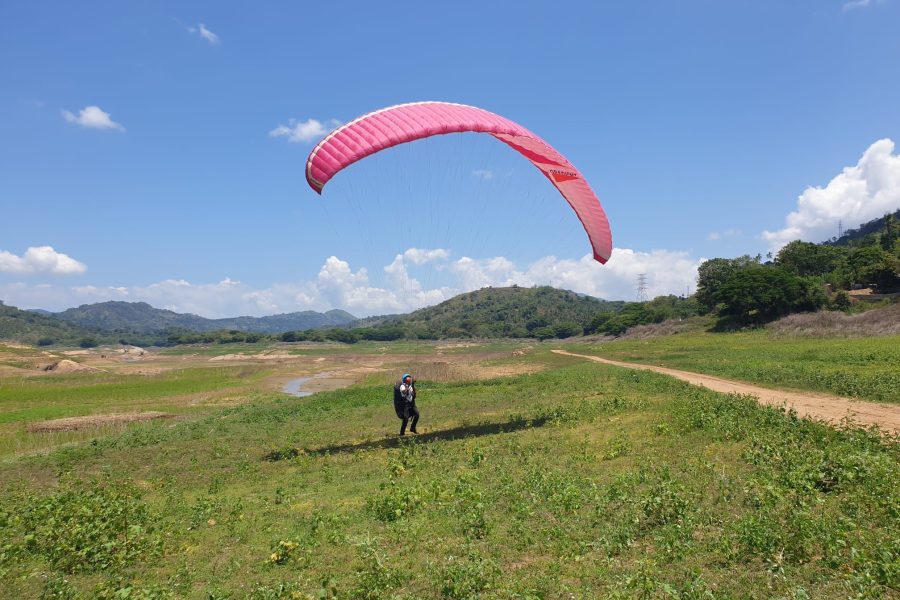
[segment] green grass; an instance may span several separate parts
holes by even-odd
[[[366,385],[301,399],[261,394],[253,402],[189,422],[144,424],[90,443],[0,465],[0,587],[9,597],[252,598],[890,598],[900,593],[900,445],[862,430],[840,431],[759,406],[750,398],[721,395],[651,373],[635,372],[554,356],[554,369],[533,375],[476,382],[420,383],[423,437],[398,441],[388,390]],[[545,361],[543,351],[527,359]]]
[[[586,345],[573,344],[566,347],[573,351],[583,351],[611,359],[659,365],[753,382],[772,387],[819,391],[856,398],[882,402],[900,403],[900,337],[800,339],[781,338],[764,331],[718,334],[712,333],[682,334],[637,341],[620,341]]]
[[[0,424],[90,414],[111,409],[134,408],[157,404],[160,399],[230,388],[258,380],[262,372],[248,367],[241,371],[225,368],[195,368],[169,371],[158,375],[125,375],[113,374],[98,376],[92,373],[63,375],[52,377],[11,378],[0,386]]]
[[[105,432],[122,431],[125,427],[120,425],[104,427],[101,431],[85,431],[29,433],[25,426],[32,422],[68,417],[129,412],[160,411],[176,415],[186,415],[210,412],[210,406],[225,401],[230,397],[245,398],[256,392],[262,378],[270,372],[265,367],[243,366],[242,367],[190,368],[167,371],[152,375],[101,373],[78,373],[37,377],[7,377],[0,385],[0,456],[43,450],[92,438]]]

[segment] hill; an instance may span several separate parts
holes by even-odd
[[[606,301],[547,286],[532,288],[513,286],[506,288],[485,288],[456,296],[438,305],[417,310],[407,315],[384,317],[376,329],[395,329],[414,333],[417,337],[433,339],[464,337],[543,337],[564,337],[581,334],[599,312],[619,311],[626,303],[622,301]],[[378,318],[363,320],[360,325],[379,323]],[[353,329],[364,332],[366,327]]]
[[[92,340],[97,342],[116,341],[112,339],[99,339],[96,331],[92,330],[48,316],[6,305],[0,300],[0,340],[4,340],[33,345],[42,345],[61,344],[74,346]]]
[[[836,237],[822,243],[822,245],[843,246],[854,246],[865,242],[869,238],[880,235],[886,230],[890,223],[894,223],[900,219],[900,208],[891,214],[869,221],[858,226],[857,228],[845,230],[840,237]]]
[[[209,319],[188,313],[179,313],[169,310],[155,308],[144,302],[109,301],[81,306],[52,314],[57,318],[80,326],[107,331],[149,333],[170,330],[185,330],[195,332],[206,332],[222,330],[262,333],[280,333],[292,330],[316,329],[326,327],[339,327],[355,321],[356,317],[342,310],[332,310],[325,313],[306,311],[259,317],[242,316],[233,318]]]

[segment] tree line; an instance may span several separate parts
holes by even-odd
[[[900,292],[900,225],[894,215],[887,215],[880,230],[843,245],[816,244],[797,240],[785,245],[774,257],[770,254],[764,263],[761,256],[744,256],[732,259],[718,258],[706,261],[699,267],[696,299],[701,312],[718,315],[721,324],[752,325],[765,323],[795,312],[815,311],[824,308],[848,310],[851,306],[848,290],[864,287],[881,294]]]

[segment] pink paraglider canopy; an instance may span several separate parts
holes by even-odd
[[[333,131],[314,148],[307,161],[306,177],[309,184],[318,194],[333,176],[349,165],[381,150],[400,144],[436,135],[465,132],[477,132],[490,134],[523,155],[548,178],[572,207],[586,230],[593,249],[594,259],[605,264],[611,253],[612,245],[609,223],[601,204],[583,176],[569,161],[543,140],[523,127],[503,117],[477,107],[441,102],[420,102],[389,107],[364,115]]]

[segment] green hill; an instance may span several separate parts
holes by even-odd
[[[114,342],[111,336],[98,335],[98,332],[48,316],[6,305],[0,300],[0,340],[4,340],[33,345],[45,345],[58,344],[74,346],[92,340],[98,343],[109,342]]]
[[[869,221],[860,225],[856,228],[844,230],[842,237],[836,237],[822,243],[822,245],[845,246],[855,246],[869,242],[873,243],[880,241],[880,236],[891,226],[896,227],[895,223],[900,220],[900,208],[891,214],[887,214],[882,217]]]
[[[434,339],[464,337],[540,337],[543,333],[550,337],[565,337],[582,334],[599,312],[619,311],[626,303],[622,301],[606,301],[546,286],[533,288],[512,287],[504,288],[487,288],[459,295],[435,306],[421,309],[406,315],[387,317],[375,329],[399,329],[418,337]],[[359,324],[364,326],[373,323],[371,319]]]

